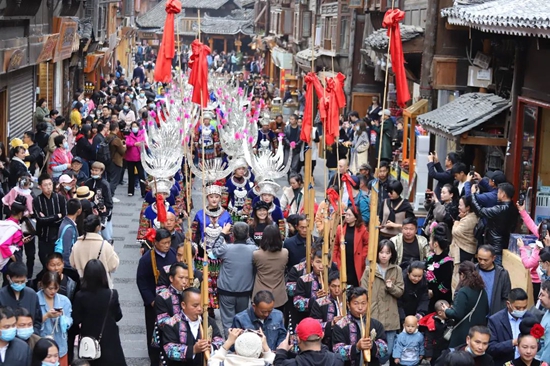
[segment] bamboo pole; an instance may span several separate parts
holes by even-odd
[[[186,207],[188,212],[187,223],[188,229],[185,238],[184,246],[185,256],[188,267],[188,277],[190,285],[192,285],[194,278],[194,268],[192,252],[191,220],[190,216],[190,202],[191,196],[190,181],[190,174],[191,174],[187,160],[187,158],[190,154],[185,153],[184,156],[186,160],[184,166],[183,172],[185,181],[186,203]],[[176,30],[178,54],[179,68],[178,77],[180,93],[180,98],[183,98],[183,75],[181,54],[182,56],[181,42],[179,34],[179,20],[176,23]],[[188,143],[184,143],[185,150],[189,149]]]
[[[378,179],[376,179],[374,184],[371,190],[370,203],[370,210],[371,214],[369,224],[369,246],[368,250],[369,272],[368,292],[366,322],[365,327],[368,332],[371,327],[371,318],[372,300],[373,296],[372,291],[376,273],[378,249],[379,231],[380,219],[378,215],[379,187],[380,187]],[[384,95],[382,110],[386,110],[388,88],[389,68],[389,61],[391,44],[391,40],[393,28],[390,27],[387,53]],[[378,178],[378,171],[379,173],[381,154],[383,141],[382,140],[384,123],[382,121],[379,136],[379,146],[377,166],[375,173],[376,178]],[[370,351],[364,359],[366,362],[370,362]],[[392,0],[392,11],[395,7],[395,0]]]

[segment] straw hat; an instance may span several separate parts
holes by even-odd
[[[82,186],[77,188],[76,192],[73,197],[74,198],[81,200],[91,199],[94,195],[95,193],[92,191],[86,186]]]

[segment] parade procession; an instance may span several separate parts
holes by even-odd
[[[549,366],[550,360],[550,166],[547,159],[550,139],[550,78],[544,77],[550,56],[550,3],[546,0],[268,0],[256,2],[245,0],[0,0],[0,271],[0,366],[420,366]]]

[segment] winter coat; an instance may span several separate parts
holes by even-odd
[[[478,290],[468,287],[462,287],[456,294],[453,304],[453,307],[445,310],[445,313],[448,318],[454,319],[457,324],[454,329],[450,340],[449,347],[453,348],[462,344],[466,338],[471,327],[475,325],[486,325],[489,310],[487,294],[484,289]],[[471,315],[464,319],[467,316],[474,308],[477,302],[478,302],[477,306]],[[459,324],[458,324],[463,318],[464,320]],[[479,296],[481,290],[481,298]]]
[[[256,293],[262,290],[266,290],[271,291],[275,299],[275,306],[278,307],[284,305],[288,299],[285,284],[284,274],[288,260],[288,250],[284,248],[280,251],[274,252],[270,252],[259,249],[253,253],[253,262],[256,273],[252,297],[254,297]]]
[[[502,202],[498,202],[495,206],[488,208],[482,207],[477,200],[476,195],[472,195],[472,202],[480,217],[484,218],[488,221],[485,226],[485,243],[494,247],[497,255],[502,255],[503,250],[508,248],[511,231],[516,227],[518,219],[518,212],[515,205],[512,201]]]
[[[368,246],[369,234],[366,225],[365,224],[355,227],[353,249],[350,245],[346,245],[346,250],[354,250],[354,263],[347,263],[346,266],[354,266],[357,277],[359,280],[365,271],[365,265],[368,252]],[[339,270],[341,267],[341,234],[342,230],[340,225],[337,228],[333,252],[332,258],[337,263]],[[344,228],[344,234],[346,230],[346,225]]]
[[[442,187],[446,184],[454,184],[454,178],[450,170],[444,170],[440,163],[428,162],[428,176],[429,178],[437,180],[438,182],[434,191],[435,194],[438,200],[440,199],[440,195]]]
[[[125,145],[123,144],[121,139],[116,135],[111,133],[107,138],[107,140],[109,143],[109,147],[111,159],[114,164],[119,167],[123,167],[123,159],[125,155],[127,149]]]
[[[491,294],[487,293],[491,300],[491,304],[490,308],[489,315],[492,315],[503,309],[507,309],[507,303],[508,299],[511,289],[511,283],[510,276],[507,270],[500,266],[495,264],[495,269],[494,282]],[[478,264],[476,264],[476,269],[478,272],[481,271]]]
[[[126,138],[126,148],[125,159],[126,161],[135,162],[141,161],[140,152],[141,154],[141,147],[135,146],[136,142],[145,142],[145,130],[139,130],[137,134],[135,134],[132,131]]]
[[[400,320],[402,324],[406,316],[414,316],[418,314],[425,316],[428,312],[429,303],[428,284],[424,275],[420,282],[414,285],[410,280],[406,269],[403,271],[404,291],[402,296],[398,300]]]
[[[378,151],[378,144],[382,142],[381,160],[393,161],[392,139],[393,133],[395,127],[392,118],[388,118],[383,122],[381,122],[381,125],[372,127],[379,137],[378,136],[376,151]],[[383,135],[381,141],[380,140],[380,133],[383,128]]]
[[[377,267],[371,295],[372,302],[371,316],[381,322],[386,331],[392,331],[399,330],[401,327],[399,320],[399,313],[397,300],[403,295],[404,289],[404,284],[402,270],[398,265],[390,264],[386,270],[384,278]],[[360,284],[361,287],[368,289],[369,277],[369,266],[367,263]],[[386,280],[392,279],[393,283],[391,288],[386,287]]]
[[[421,261],[425,261],[429,254],[429,250],[430,250],[428,241],[425,237],[420,235],[416,235],[417,242],[418,242],[420,258],[418,259]],[[397,254],[397,264],[401,265],[403,256],[403,247],[404,243],[403,238],[403,234],[399,234],[389,239],[394,243]]]
[[[321,366],[319,365],[328,366],[342,366],[345,364],[338,355],[329,351],[324,345],[320,351],[307,351],[301,352],[296,355],[292,354],[291,352],[280,349],[276,350],[276,355],[273,364],[275,366]]]

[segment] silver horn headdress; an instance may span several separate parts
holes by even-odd
[[[292,159],[292,152],[291,150],[285,165],[284,158],[284,150],[282,142],[282,137],[278,137],[279,143],[275,154],[270,150],[260,150],[257,155],[251,153],[247,147],[243,145],[245,157],[253,172],[256,176],[260,176],[264,179],[275,180],[285,176],[289,171]]]

